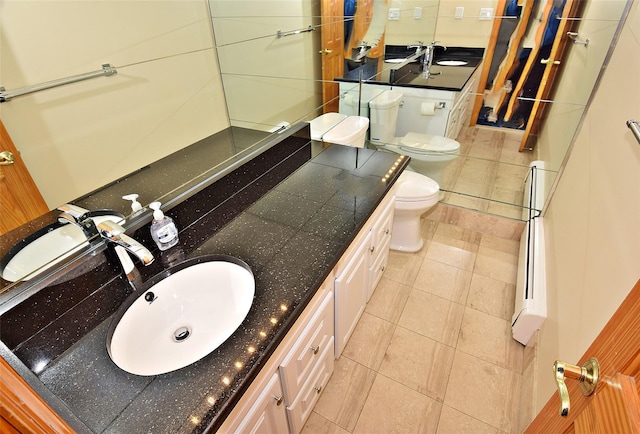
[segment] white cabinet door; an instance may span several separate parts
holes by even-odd
[[[345,267],[335,280],[335,357],[338,358],[342,352],[356,325],[365,308],[367,294],[369,270],[368,258],[369,238],[368,236],[356,250]]]
[[[276,434],[288,433],[289,431],[287,420],[286,409],[283,395],[278,373],[276,372],[267,383],[264,389],[234,432],[240,434],[253,433]]]

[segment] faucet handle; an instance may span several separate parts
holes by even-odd
[[[113,238],[117,237],[125,232],[124,228],[118,224],[110,220],[106,220],[99,223],[97,227],[101,235],[107,238]]]
[[[69,204],[65,204],[58,207],[57,209],[63,213],[74,218],[75,221],[81,221],[86,214],[89,213],[89,210],[83,208],[75,205]]]

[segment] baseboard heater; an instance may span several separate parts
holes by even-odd
[[[515,307],[512,319],[512,332],[513,338],[525,346],[534,334],[542,325],[547,315],[545,262],[544,226],[540,211],[543,207],[545,182],[544,163],[539,161],[531,163],[529,173],[525,182],[523,218],[527,221],[521,237],[520,244],[516,290]]]

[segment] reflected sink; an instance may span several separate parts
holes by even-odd
[[[167,373],[187,366],[203,358],[221,345],[238,329],[250,310],[255,292],[255,281],[250,268],[246,263],[236,258],[224,255],[211,255],[191,259],[166,270],[152,278],[128,298],[116,313],[110,324],[107,336],[107,350],[113,362],[124,371],[138,375],[147,376]]]
[[[0,263],[2,279],[12,282],[31,279],[36,272],[41,272],[54,266],[74,254],[80,251],[89,245],[87,238],[81,228],[73,224],[53,223],[26,238],[7,253]],[[90,214],[96,225],[103,221],[110,220],[121,225],[124,220],[124,216],[112,211],[95,211]]]
[[[407,60],[406,58],[391,58],[389,59],[385,59],[384,62],[387,63],[393,63],[398,64],[396,63],[401,63]]]
[[[465,60],[442,59],[435,62],[437,65],[444,66],[463,66],[468,64],[469,62]]]

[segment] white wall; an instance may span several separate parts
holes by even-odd
[[[0,116],[49,206],[54,207],[79,196],[222,129],[229,125],[205,0],[139,1],[103,1],[81,0],[31,1],[0,0],[0,85],[12,89],[101,69],[101,63],[110,63],[119,69],[116,76],[98,78],[16,98],[0,105]]]
[[[535,411],[539,412],[552,394],[557,393],[550,367],[555,359],[576,363],[618,307],[640,276],[640,146],[625,124],[628,119],[640,117],[640,9],[635,1],[605,74],[576,139],[565,169],[545,216],[548,316],[540,332],[538,347],[537,388]]]
[[[440,0],[438,14],[436,33],[435,39],[439,41],[444,45],[453,46],[487,48],[493,26],[494,20],[479,20],[480,8],[493,8],[493,14],[496,15],[496,8],[497,0]],[[455,7],[464,7],[463,19],[455,19]]]

